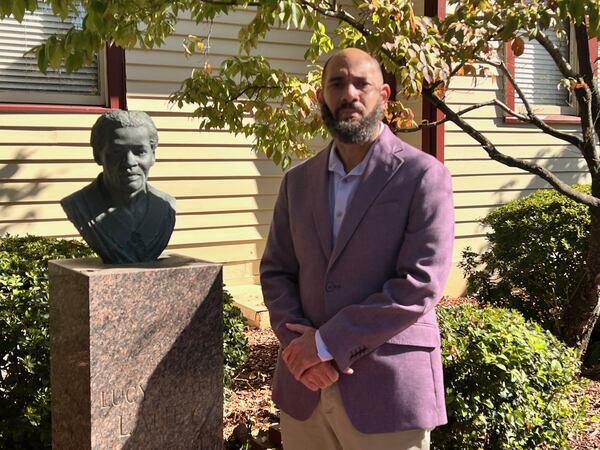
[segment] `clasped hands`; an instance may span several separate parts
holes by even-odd
[[[295,324],[287,323],[286,327],[290,330],[301,334],[297,338],[293,339],[283,351],[282,356],[283,360],[294,377],[312,391],[316,391],[330,386],[338,380],[339,376],[338,371],[330,361],[322,362],[318,355],[315,336],[316,330],[312,327],[300,324]],[[349,374],[353,373],[352,369],[347,369],[344,373]]]

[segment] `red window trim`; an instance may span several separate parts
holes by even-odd
[[[127,109],[126,87],[125,51],[121,47],[111,46],[106,48],[107,91],[108,103],[106,107],[98,106],[70,105],[44,104],[0,103],[0,112],[51,112],[58,113],[62,112],[69,113],[102,113],[114,109]]]
[[[561,115],[543,114],[538,117],[549,124],[580,124],[580,118],[575,115]],[[505,77],[504,82],[505,102],[508,107],[513,110],[515,109],[515,97],[516,93],[510,82]],[[507,42],[504,45],[506,66],[509,72],[514,78],[515,72],[515,56],[512,50],[511,44]],[[589,40],[590,59],[592,63],[593,72],[597,73],[598,59],[598,41],[595,37]],[[524,124],[519,119],[504,112],[503,120],[506,124]]]
[[[432,128],[427,128],[422,131],[422,149],[436,158],[443,163],[445,156],[444,151],[445,145],[444,141],[445,135],[445,128],[443,124]],[[431,17],[438,17],[442,20],[446,15],[446,0],[425,0],[424,9],[424,15]],[[444,114],[440,111],[429,101],[423,98],[422,111],[423,119],[432,122],[443,119]]]

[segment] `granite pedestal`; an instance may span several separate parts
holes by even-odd
[[[53,261],[49,263],[52,418],[52,438],[54,450],[122,450],[210,450],[222,448],[223,361],[222,266],[179,255],[169,255],[151,263],[114,266],[102,264],[98,258]]]

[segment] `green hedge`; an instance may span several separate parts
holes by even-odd
[[[585,399],[581,398],[577,405],[569,405],[569,396],[578,385],[579,357],[575,350],[568,348],[549,332],[542,330],[539,325],[526,321],[517,311],[488,307],[479,309],[471,306],[438,308],[438,316],[442,337],[442,349],[449,421],[448,425],[435,429],[432,435],[432,448],[469,450],[490,449],[499,450],[566,449],[569,431],[580,429],[585,412]]]
[[[247,359],[247,339],[244,332],[245,328],[245,319],[240,309],[233,305],[233,299],[227,290],[223,290],[224,312],[224,376],[225,386],[229,386],[233,377]]]
[[[587,207],[571,200],[554,190],[539,190],[534,193],[493,210],[480,222],[491,229],[486,235],[489,246],[481,255],[468,248],[463,254],[462,266],[468,282],[468,292],[474,295],[482,302],[492,305],[517,309],[528,319],[534,320],[560,337],[563,309],[581,278],[587,252],[590,219]],[[589,186],[576,186],[577,190],[589,192]]]
[[[32,236],[22,237],[4,236],[0,238],[0,449],[49,449],[51,441],[50,428],[49,346],[48,325],[48,295],[47,260],[90,256],[94,254],[84,243]],[[242,313],[233,305],[230,294],[224,290],[224,349],[225,379],[227,383],[245,360],[247,342],[244,333],[244,323]]]
[[[82,257],[94,254],[84,243],[35,237],[18,237],[6,236],[0,239],[0,449],[35,449],[50,448],[49,371],[48,300],[47,260],[54,259]]]

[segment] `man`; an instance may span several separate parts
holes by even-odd
[[[68,217],[88,244],[102,259],[104,263],[132,263],[156,260],[167,245],[175,225],[175,198],[153,188],[147,184],[148,172],[155,162],[155,153],[158,142],[157,129],[149,116],[144,112],[119,110],[103,114],[92,127],[91,137],[94,159],[104,169],[91,184],[63,199],[61,203]]]
[[[398,139],[380,120],[391,89],[385,84],[377,61],[360,49],[346,49],[331,57],[325,67],[318,96],[324,120],[334,141],[319,154],[285,174],[275,209],[268,241],[261,264],[261,282],[272,325],[282,347],[273,384],[273,398],[281,410],[281,426],[286,450],[400,450],[429,448],[429,430],[446,422],[439,335],[434,308],[441,297],[451,261],[453,237],[453,211],[450,175],[443,165],[432,157]]]

